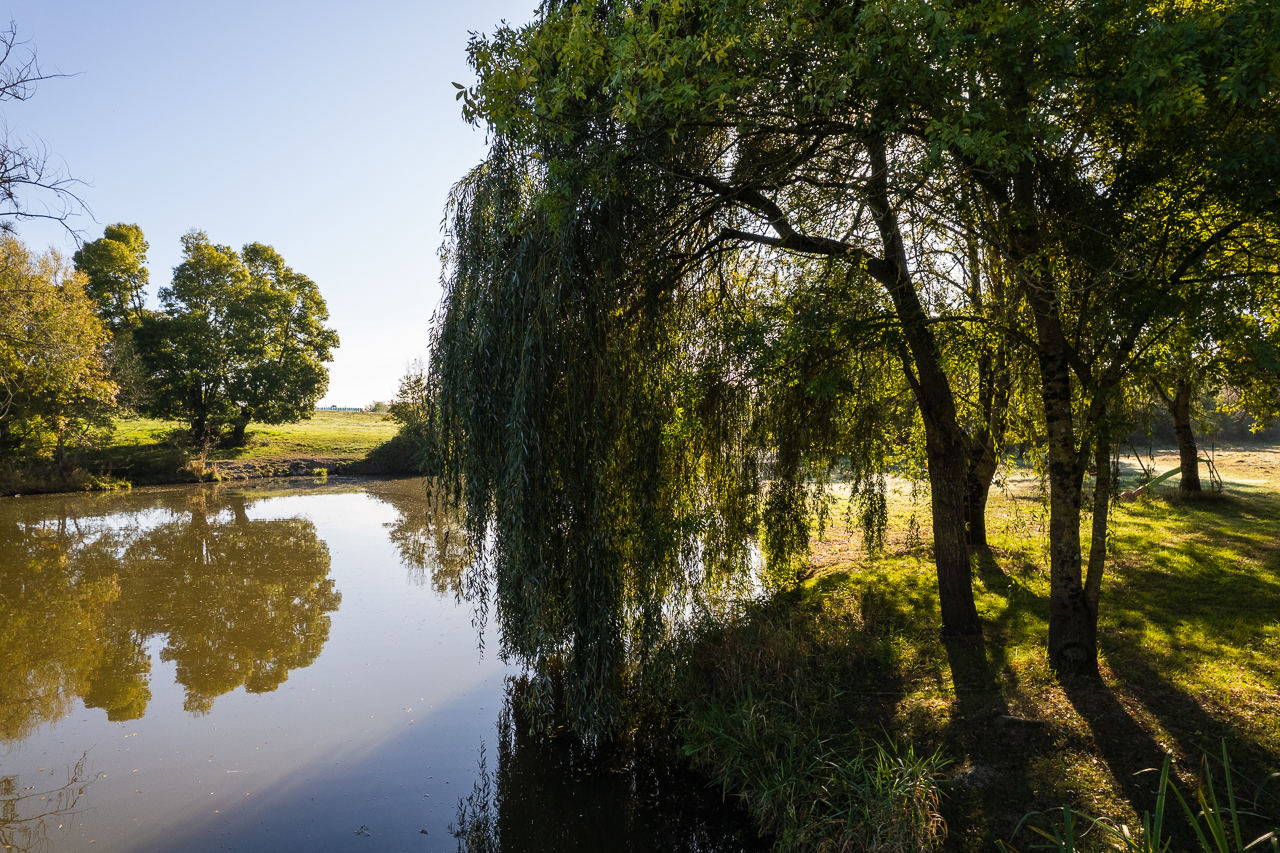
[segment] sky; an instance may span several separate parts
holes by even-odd
[[[357,406],[392,397],[409,361],[424,357],[431,316],[439,303],[441,225],[448,189],[486,153],[485,132],[463,122],[452,83],[475,80],[465,60],[468,33],[531,20],[538,0],[368,0],[359,4],[324,0],[190,3],[21,0],[7,4],[26,51],[34,49],[43,71],[69,75],[41,83],[31,100],[0,104],[9,137],[44,145],[54,165],[83,183],[75,189],[87,206],[68,222],[82,240],[97,239],[108,223],[140,224],[149,243],[150,308],[181,258],[179,238],[195,227],[217,243],[237,247],[258,241],[274,246],[292,268],[317,282],[342,342],[330,367],[330,386],[320,405]],[[19,222],[18,234],[33,248],[75,252],[75,237],[57,222]]]

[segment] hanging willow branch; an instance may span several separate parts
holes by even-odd
[[[433,405],[424,455],[434,482],[461,510],[474,559],[467,590],[485,619],[490,602],[495,608],[502,652],[531,667],[537,679],[533,697],[545,713],[558,696],[572,725],[585,735],[617,731],[626,716],[626,697],[659,682],[664,671],[658,652],[688,608],[748,577],[753,543],[764,521],[763,548],[774,578],[785,577],[807,550],[811,528],[825,510],[825,475],[839,457],[864,480],[883,468],[882,421],[898,388],[886,392],[884,358],[862,355],[866,344],[895,334],[875,293],[845,262],[771,257],[759,246],[726,244],[720,236],[728,220],[669,166],[714,159],[716,148],[704,139],[628,138],[607,122],[583,121],[583,136],[571,141],[521,143],[497,132],[488,159],[456,186],[450,201],[444,302],[433,331],[429,381]],[[868,524],[883,524],[883,513],[870,512]]]

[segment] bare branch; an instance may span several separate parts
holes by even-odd
[[[83,183],[51,165],[49,152],[39,140],[32,142],[11,136],[6,122],[0,119],[0,232],[12,233],[16,222],[35,220],[51,220],[61,223],[79,242],[79,234],[66,223],[80,210],[88,212],[87,206],[74,190]],[[16,24],[12,20],[7,29],[0,32],[0,101],[25,101],[34,96],[38,82],[68,76],[61,73],[46,73],[41,68],[34,50],[28,49],[23,57],[18,50],[27,44],[20,40]]]

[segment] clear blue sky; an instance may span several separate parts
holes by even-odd
[[[150,241],[151,299],[180,259],[179,236],[195,227],[217,242],[238,247],[253,240],[273,245],[293,268],[317,281],[341,338],[324,404],[357,405],[390,398],[408,360],[424,355],[428,325],[440,297],[438,253],[443,205],[450,186],[485,154],[484,131],[463,124],[450,82],[471,82],[464,54],[469,31],[492,31],[499,21],[522,22],[531,19],[537,0],[326,2],[322,0],[198,3],[24,0],[9,3],[9,15],[46,70],[76,75],[43,83],[32,100],[1,107],[10,136],[40,140],[67,172],[87,183],[78,189],[91,211],[71,221],[89,240],[111,222],[137,222]],[[74,252],[75,244],[56,224],[19,224],[19,235],[34,247]]]

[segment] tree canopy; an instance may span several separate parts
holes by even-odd
[[[1156,7],[1120,0],[1051,8],[1008,2],[835,5],[806,0],[760,4],[652,0],[636,4],[546,4],[535,23],[471,41],[477,85],[459,92],[466,117],[490,127],[490,157],[459,184],[452,201],[445,302],[432,346],[435,471],[466,509],[479,589],[494,588],[505,648],[539,668],[565,665],[577,720],[612,720],[608,696],[668,625],[662,609],[720,569],[744,568],[747,541],[757,533],[774,570],[804,552],[813,518],[821,518],[822,474],[837,457],[849,461],[866,517],[874,525],[878,476],[902,438],[901,410],[918,412],[929,481],[944,631],[977,633],[968,551],[1015,385],[1034,393],[1050,488],[1051,663],[1064,671],[1096,672],[1095,630],[1105,535],[1096,538],[1086,578],[1080,542],[1082,479],[1093,458],[1110,460],[1116,390],[1149,339],[1208,301],[1233,257],[1257,247],[1251,227],[1277,214],[1275,114],[1280,36],[1274,10],[1244,2],[1225,8]],[[1094,521],[1105,525],[1108,489],[1100,479]]]
[[[232,442],[241,443],[249,422],[282,423],[308,417],[328,385],[325,365],[339,341],[336,332],[324,325],[329,311],[314,281],[292,270],[272,247],[257,243],[246,245],[241,252],[211,242],[203,232],[193,231],[182,238],[184,260],[174,271],[172,284],[160,290],[161,313],[144,318],[138,333],[139,348],[155,385],[150,410],[158,416],[187,419],[197,440],[209,441],[230,427]]]
[[[85,274],[88,280],[88,293],[98,302],[101,316],[114,327],[138,325],[142,320],[145,296],[144,291],[149,279],[146,254],[149,246],[140,227],[135,224],[117,223],[106,227],[102,238],[83,244],[73,257],[77,269]]]
[[[0,458],[10,459],[22,452],[32,457],[53,454],[65,471],[69,451],[91,438],[92,431],[103,426],[104,415],[114,406],[117,388],[110,376],[104,350],[110,334],[96,313],[94,301],[86,294],[86,281],[56,253],[33,254],[14,236],[0,235]]]

